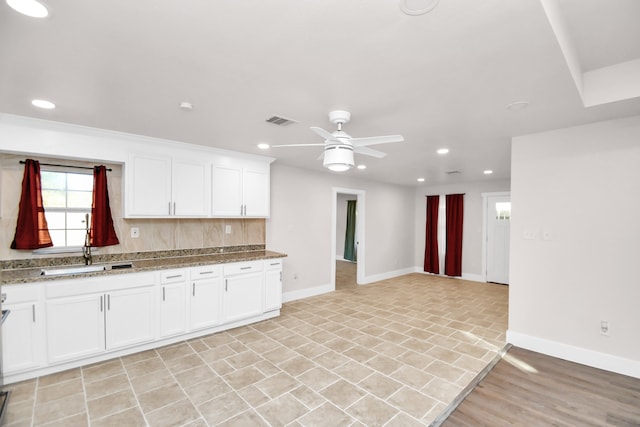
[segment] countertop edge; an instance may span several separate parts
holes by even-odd
[[[10,270],[0,270],[0,285],[6,286],[44,282],[53,282],[63,280],[69,280],[93,277],[101,277],[122,274],[129,274],[153,270],[162,270],[194,267],[208,265],[282,258],[287,258],[287,254],[264,250],[257,251],[235,252],[201,255],[147,259],[128,261],[118,261],[117,265],[130,261],[134,267],[123,269],[116,269],[84,273],[61,275],[52,275],[46,276],[41,274],[42,268],[22,268]]]

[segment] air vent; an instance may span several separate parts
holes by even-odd
[[[271,123],[275,125],[282,126],[288,126],[288,125],[296,123],[296,121],[286,118],[279,116],[273,116],[266,120],[266,122]]]
[[[449,175],[458,174],[462,173],[461,172],[457,170],[452,170],[444,172]]]

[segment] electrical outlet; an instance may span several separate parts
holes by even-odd
[[[225,233],[227,234],[231,234],[231,225],[226,225],[225,228]]]
[[[609,322],[605,320],[601,320],[600,323],[600,334],[602,335],[609,336],[610,334],[610,329]]]
[[[139,228],[137,227],[133,227],[130,229],[131,237],[132,238],[138,238],[139,236]]]

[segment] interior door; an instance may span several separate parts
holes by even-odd
[[[505,284],[509,284],[509,251],[510,229],[511,207],[510,195],[501,195],[499,196],[489,196],[487,199],[487,253],[486,278],[487,282],[492,282]]]

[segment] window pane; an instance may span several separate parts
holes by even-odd
[[[55,212],[45,211],[45,216],[49,230],[58,229],[65,229],[65,212]]]
[[[67,185],[69,190],[80,190],[92,192],[93,188],[93,176],[89,174],[83,174],[67,173]]]
[[[65,237],[65,231],[63,230],[52,230],[50,229],[49,231],[54,247],[66,246]]]
[[[83,230],[68,230],[67,233],[67,246],[83,246],[84,244],[86,232]]]
[[[51,190],[42,190],[43,204],[45,208],[51,207],[58,208],[62,208],[66,207],[66,203],[65,196],[66,195],[65,191]]]
[[[92,192],[80,191],[67,191],[68,203],[68,208],[90,208],[92,201]]]
[[[62,190],[65,189],[65,173],[45,171],[41,171],[41,185],[43,189],[58,189]]]
[[[67,228],[69,229],[86,230],[86,226],[85,217],[86,213],[82,212],[68,212],[67,215]],[[89,214],[89,221],[91,220]]]

